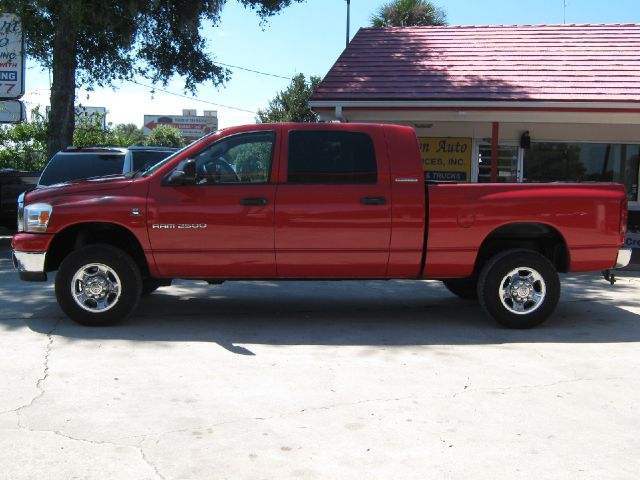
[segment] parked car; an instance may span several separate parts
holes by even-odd
[[[178,150],[178,148],[172,147],[150,146],[131,146],[127,148],[124,161],[123,173],[142,171],[154,165]]]
[[[55,154],[47,164],[38,182],[39,187],[47,186],[81,179],[133,172],[155,164],[177,150],[178,148],[149,146],[132,146],[127,148],[113,147],[69,147]]]
[[[32,188],[37,184],[40,173],[36,172],[21,171],[14,169],[4,168],[0,170],[0,225],[8,228],[15,229],[16,225],[17,205],[17,197],[26,190]]]
[[[530,328],[544,321],[555,309],[560,296],[559,272],[595,272],[628,265],[631,250],[622,248],[627,224],[627,199],[623,184],[436,184],[425,181],[418,142],[413,128],[393,125],[355,124],[261,124],[228,128],[203,138],[137,176],[106,178],[28,192],[19,199],[19,233],[13,237],[13,260],[22,280],[45,281],[48,271],[56,271],[55,290],[59,305],[70,318],[87,325],[109,325],[134,313],[142,294],[173,278],[206,279],[212,283],[230,280],[440,279],[457,296],[477,299],[485,311],[505,327]]]
[[[57,153],[51,158],[43,171],[38,183],[39,187],[52,185],[86,178],[116,174],[123,172],[126,149],[111,147],[68,147]]]

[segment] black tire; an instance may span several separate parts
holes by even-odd
[[[165,286],[171,286],[171,281],[172,280],[168,279],[146,278],[142,280],[142,296],[148,295],[152,293],[159,288]]]
[[[477,287],[478,282],[477,277],[471,275],[471,277],[448,279],[442,280],[445,287],[452,293],[461,298],[468,300],[477,300],[478,296]]]
[[[506,251],[491,258],[482,269],[478,283],[478,298],[485,312],[503,326],[514,329],[522,329],[531,328],[544,322],[554,311],[560,298],[560,281],[554,265],[545,257],[537,252],[530,250],[515,249]]]
[[[142,290],[142,282],[139,268],[133,259],[123,251],[113,246],[100,244],[86,246],[74,251],[65,258],[59,268],[55,281],[55,289],[57,300],[61,308],[71,319],[80,324],[90,326],[105,326],[114,324],[128,318],[135,310],[139,302]]]

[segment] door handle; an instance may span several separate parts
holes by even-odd
[[[364,205],[385,205],[386,203],[386,198],[384,197],[365,197],[361,198],[360,203]]]
[[[259,198],[244,198],[240,200],[240,204],[246,206],[264,206],[269,204],[267,203],[269,203],[267,198],[261,198],[257,197]]]

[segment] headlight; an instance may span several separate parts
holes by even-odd
[[[47,227],[52,213],[52,206],[44,203],[37,203],[35,204],[24,206],[24,230],[28,232],[46,232]]]

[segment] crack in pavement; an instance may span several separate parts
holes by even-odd
[[[29,408],[40,398],[45,394],[45,390],[42,385],[47,379],[49,375],[49,358],[52,351],[53,343],[53,334],[58,327],[62,319],[57,319],[51,330],[47,332],[48,344],[47,342],[43,364],[43,375],[37,380],[36,384],[37,394],[26,404],[21,406],[14,410],[18,417],[18,424],[19,428],[24,428],[22,421],[22,414],[25,409]]]
[[[99,440],[93,440],[71,436],[63,433],[57,430],[40,430],[27,427],[23,422],[22,412],[30,407],[46,393],[43,384],[49,377],[49,359],[52,352],[54,336],[53,335],[64,317],[56,318],[55,325],[46,333],[48,340],[45,349],[45,353],[42,365],[43,367],[42,376],[37,379],[36,384],[37,392],[30,401],[14,409],[6,411],[0,412],[0,415],[14,412],[17,416],[17,425],[19,429],[34,433],[50,433],[65,439],[95,445],[107,445],[124,448],[133,448],[138,451],[143,462],[154,472],[156,476],[162,480],[167,480],[152,462],[148,459],[143,447],[143,440],[134,445],[120,444],[112,442]]]
[[[594,382],[592,381],[605,382],[618,380],[631,381],[639,381],[640,378],[632,377],[611,377],[597,378],[585,377],[583,378],[569,379],[557,381],[557,382],[547,384],[527,385],[516,385],[508,387],[497,387],[489,389],[475,390],[474,389],[465,387],[465,389],[459,392],[454,393],[453,397],[471,392],[478,393],[485,393],[501,391],[510,391],[516,389],[529,389],[548,388],[564,384],[567,384],[583,382]]]
[[[104,445],[122,448],[131,448],[137,450],[143,462],[151,469],[152,469],[156,476],[162,480],[166,480],[166,479],[159,470],[147,457],[142,445],[146,439],[146,438],[139,442],[133,445],[125,444],[121,444],[113,442],[101,440],[93,440],[69,435],[57,430],[32,429],[24,426],[20,426],[19,429],[32,433],[49,433],[67,440],[94,445]]]
[[[47,344],[45,348],[45,353],[43,361],[43,375],[37,379],[36,384],[37,393],[30,401],[14,409],[0,412],[0,414],[15,413],[18,418],[18,428],[25,428],[22,424],[22,412],[33,405],[35,401],[36,401],[44,395],[45,391],[42,385],[49,375],[49,357],[51,353],[53,344],[53,334],[58,327],[62,319],[58,318],[53,327],[46,333],[48,340]]]
[[[137,444],[137,447],[140,453],[142,459],[149,467],[153,469],[157,477],[158,477],[162,480],[166,480],[166,477],[164,477],[155,464],[148,459],[145,453],[145,451],[142,445],[146,439],[146,438]]]

